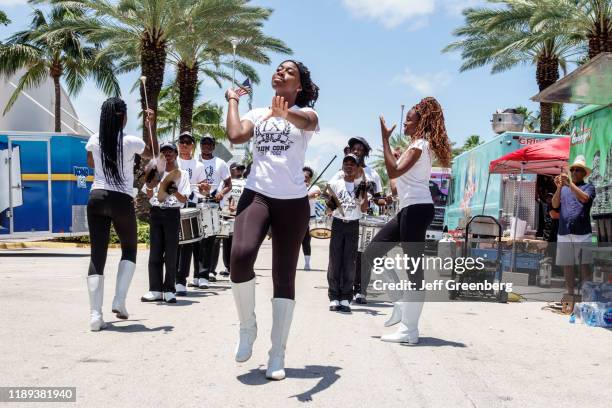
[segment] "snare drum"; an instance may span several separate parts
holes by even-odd
[[[319,217],[315,217],[311,218],[309,222],[310,234],[311,237],[319,239],[327,239],[331,238],[332,233],[331,229],[332,223],[332,217],[326,216]]]
[[[202,227],[204,236],[206,238],[218,235],[221,231],[220,217],[220,213],[219,204],[215,202],[205,202],[203,203],[199,203],[197,208],[201,214]]]
[[[203,237],[203,230],[200,210],[196,208],[185,208],[180,210],[179,245],[195,242],[201,240]]]
[[[228,238],[233,235],[235,219],[232,217],[223,217],[220,221],[220,232],[216,235],[220,238]]]
[[[358,252],[364,252],[367,247],[375,236],[382,228],[388,221],[388,217],[381,216],[377,216],[363,215],[360,221],[359,233],[359,237]]]

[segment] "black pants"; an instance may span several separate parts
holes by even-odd
[[[137,251],[137,228],[133,198],[127,194],[108,190],[95,189],[90,192],[87,208],[88,225],[91,243],[91,257],[88,275],[103,275],[110,236],[110,228],[112,224],[120,240],[122,253],[121,260],[127,260],[135,263]]]
[[[223,258],[223,262],[225,267],[227,271],[230,271],[231,247],[232,248],[233,235],[228,236],[230,237],[222,239],[223,250],[222,254]]]
[[[357,252],[356,261],[356,266],[355,277],[353,285],[353,293],[354,295],[359,294],[366,295],[365,290],[362,290],[362,286],[361,283],[362,279],[362,275],[361,258],[363,253],[361,252]],[[363,289],[367,290],[367,286]]]
[[[178,242],[180,223],[180,210],[176,208],[162,209],[158,207],[152,207],[150,215],[150,250],[148,267],[149,271],[149,290],[160,292],[175,292],[175,285],[178,251]],[[166,270],[165,277],[163,271],[164,265]]]
[[[194,278],[199,277],[200,259],[200,241],[179,245],[179,250],[178,267],[176,279],[176,283],[179,284],[186,285],[187,279],[189,276],[190,268],[190,264],[193,256]]]
[[[310,210],[309,202],[307,196],[295,199],[279,199],[271,198],[248,189],[245,189],[239,200],[235,225],[230,264],[231,282],[239,283],[249,281],[255,277],[254,266],[260,247],[270,226],[272,234],[272,260],[273,298],[295,299],[295,277],[301,242],[307,229]]]
[[[310,256],[311,254],[311,239],[309,226],[307,226],[306,232],[303,239],[302,244],[302,250],[304,255],[306,256]]]
[[[355,270],[358,244],[359,230],[359,220],[346,222],[334,217],[332,224],[332,235],[330,240],[329,253],[329,259],[327,277],[329,287],[328,294],[330,300],[351,300],[353,283],[355,276]]]
[[[199,272],[198,276],[193,276],[197,278],[204,278],[208,279],[210,273],[216,273],[216,267],[217,267],[220,249],[220,240],[216,236],[213,236],[202,239],[200,242],[200,251]]]
[[[363,255],[365,264],[361,272],[361,285],[360,289],[362,294],[366,295],[372,268],[372,262],[374,258],[383,256],[397,244],[401,243],[405,254],[411,257],[421,257],[424,252],[426,231],[433,219],[434,215],[434,208],[433,204],[416,204],[405,207],[375,235]],[[421,283],[424,277],[422,266],[420,262],[418,267],[414,273],[407,274],[410,281],[416,283],[417,288],[421,288]]]

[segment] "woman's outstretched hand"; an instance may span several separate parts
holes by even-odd
[[[226,101],[228,101],[228,102],[232,99],[236,100],[237,101],[240,99],[240,95],[237,93],[235,89],[228,89],[225,94]]]
[[[383,115],[382,115],[378,118],[380,118],[381,134],[383,141],[388,141],[389,139],[396,127],[396,125],[393,125],[392,129],[387,128]]]
[[[262,120],[266,120],[272,117],[278,117],[286,119],[289,111],[288,102],[281,96],[274,96],[272,100],[272,104],[269,113]]]

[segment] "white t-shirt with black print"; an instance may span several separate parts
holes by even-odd
[[[344,212],[344,217],[341,214],[338,208],[333,211],[333,217],[346,220],[359,220],[362,214],[359,203],[355,196],[355,191],[356,185],[352,182],[348,182],[343,179],[329,183],[330,187],[336,195]]]
[[[407,149],[416,149],[421,150],[421,155],[415,164],[405,173],[396,179],[396,183],[400,205],[400,209],[416,204],[432,204],[433,202],[429,186],[429,182],[431,174],[432,162],[432,158],[428,141],[424,139],[420,138],[410,144]]]
[[[145,143],[141,138],[130,135],[124,135],[122,143],[122,168],[119,169],[119,173],[124,181],[123,185],[116,185],[106,178],[103,170],[98,132],[90,137],[85,147],[87,151],[91,152],[94,160],[94,178],[91,190],[100,189],[114,191],[124,193],[134,197],[134,169],[134,154],[142,154],[145,148]]]
[[[302,169],[304,165],[307,146],[312,136],[319,131],[319,127],[312,131],[302,130],[284,119],[277,117],[272,117],[266,120],[261,119],[269,113],[269,108],[258,108],[248,112],[242,119],[254,123],[253,148],[253,163],[246,184],[246,188],[272,198],[283,199],[292,199],[305,197],[307,192]],[[312,108],[294,106],[290,110],[316,113]]]
[[[193,158],[188,160],[177,158],[179,168],[188,172],[190,181],[191,189],[193,196],[189,201],[198,203],[198,198],[202,197],[199,191],[198,184],[205,180],[204,165],[200,162]]]
[[[375,185],[375,193],[382,193],[382,183],[380,177],[376,171],[372,167],[366,166],[368,167],[363,168],[367,181],[372,181]],[[330,182],[332,182],[344,179],[344,173],[341,169],[331,178]],[[354,179],[357,186],[362,180],[361,178]]]
[[[153,196],[148,200],[152,206],[163,208],[182,208],[183,204],[173,195],[169,195],[163,202],[160,202],[157,197],[158,192],[162,182],[167,176],[170,172],[164,172],[162,179],[158,184],[153,190]],[[180,170],[181,174],[181,177],[177,184],[177,191],[181,194],[187,196],[191,193],[191,189],[189,179],[189,173],[184,170]],[[147,190],[146,182],[141,189],[145,194]]]
[[[220,191],[223,186],[223,182],[230,177],[230,171],[228,166],[226,162],[216,156],[211,159],[205,160],[200,157],[199,161],[203,164],[204,170],[204,179],[211,187],[211,193],[216,190]]]
[[[232,178],[231,183],[232,181],[232,187],[228,193],[224,197],[225,204],[229,207],[230,201],[230,197],[233,199],[235,207],[236,206],[244,190],[245,184],[246,184],[246,180],[242,178]]]

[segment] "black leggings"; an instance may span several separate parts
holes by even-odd
[[[304,255],[306,256],[310,256],[311,254],[311,239],[309,226],[307,226],[306,232],[302,241],[302,250]]]
[[[137,228],[133,198],[127,194],[109,190],[95,189],[90,192],[87,208],[88,225],[91,244],[91,257],[88,275],[103,275],[110,236],[111,221],[120,241],[122,253],[121,260],[127,260],[135,263],[137,250]]]
[[[237,283],[249,281],[255,277],[254,266],[260,247],[270,226],[272,234],[272,274],[274,291],[273,298],[295,299],[295,280],[297,264],[301,243],[308,225],[310,210],[309,202],[307,197],[295,199],[274,199],[255,192],[249,189],[245,189],[238,202],[231,253],[230,267],[231,281]]]
[[[361,282],[361,292],[365,294],[366,289],[369,283],[373,257],[383,256],[396,245],[401,242],[403,245],[404,253],[411,257],[421,257],[425,247],[425,243],[426,231],[433,220],[434,214],[434,208],[433,204],[414,204],[404,208],[376,234],[367,248],[364,254],[364,267]],[[414,274],[408,274],[409,281],[417,283],[417,288],[420,288],[424,275],[420,262],[418,267]],[[388,242],[388,246],[383,244]]]

